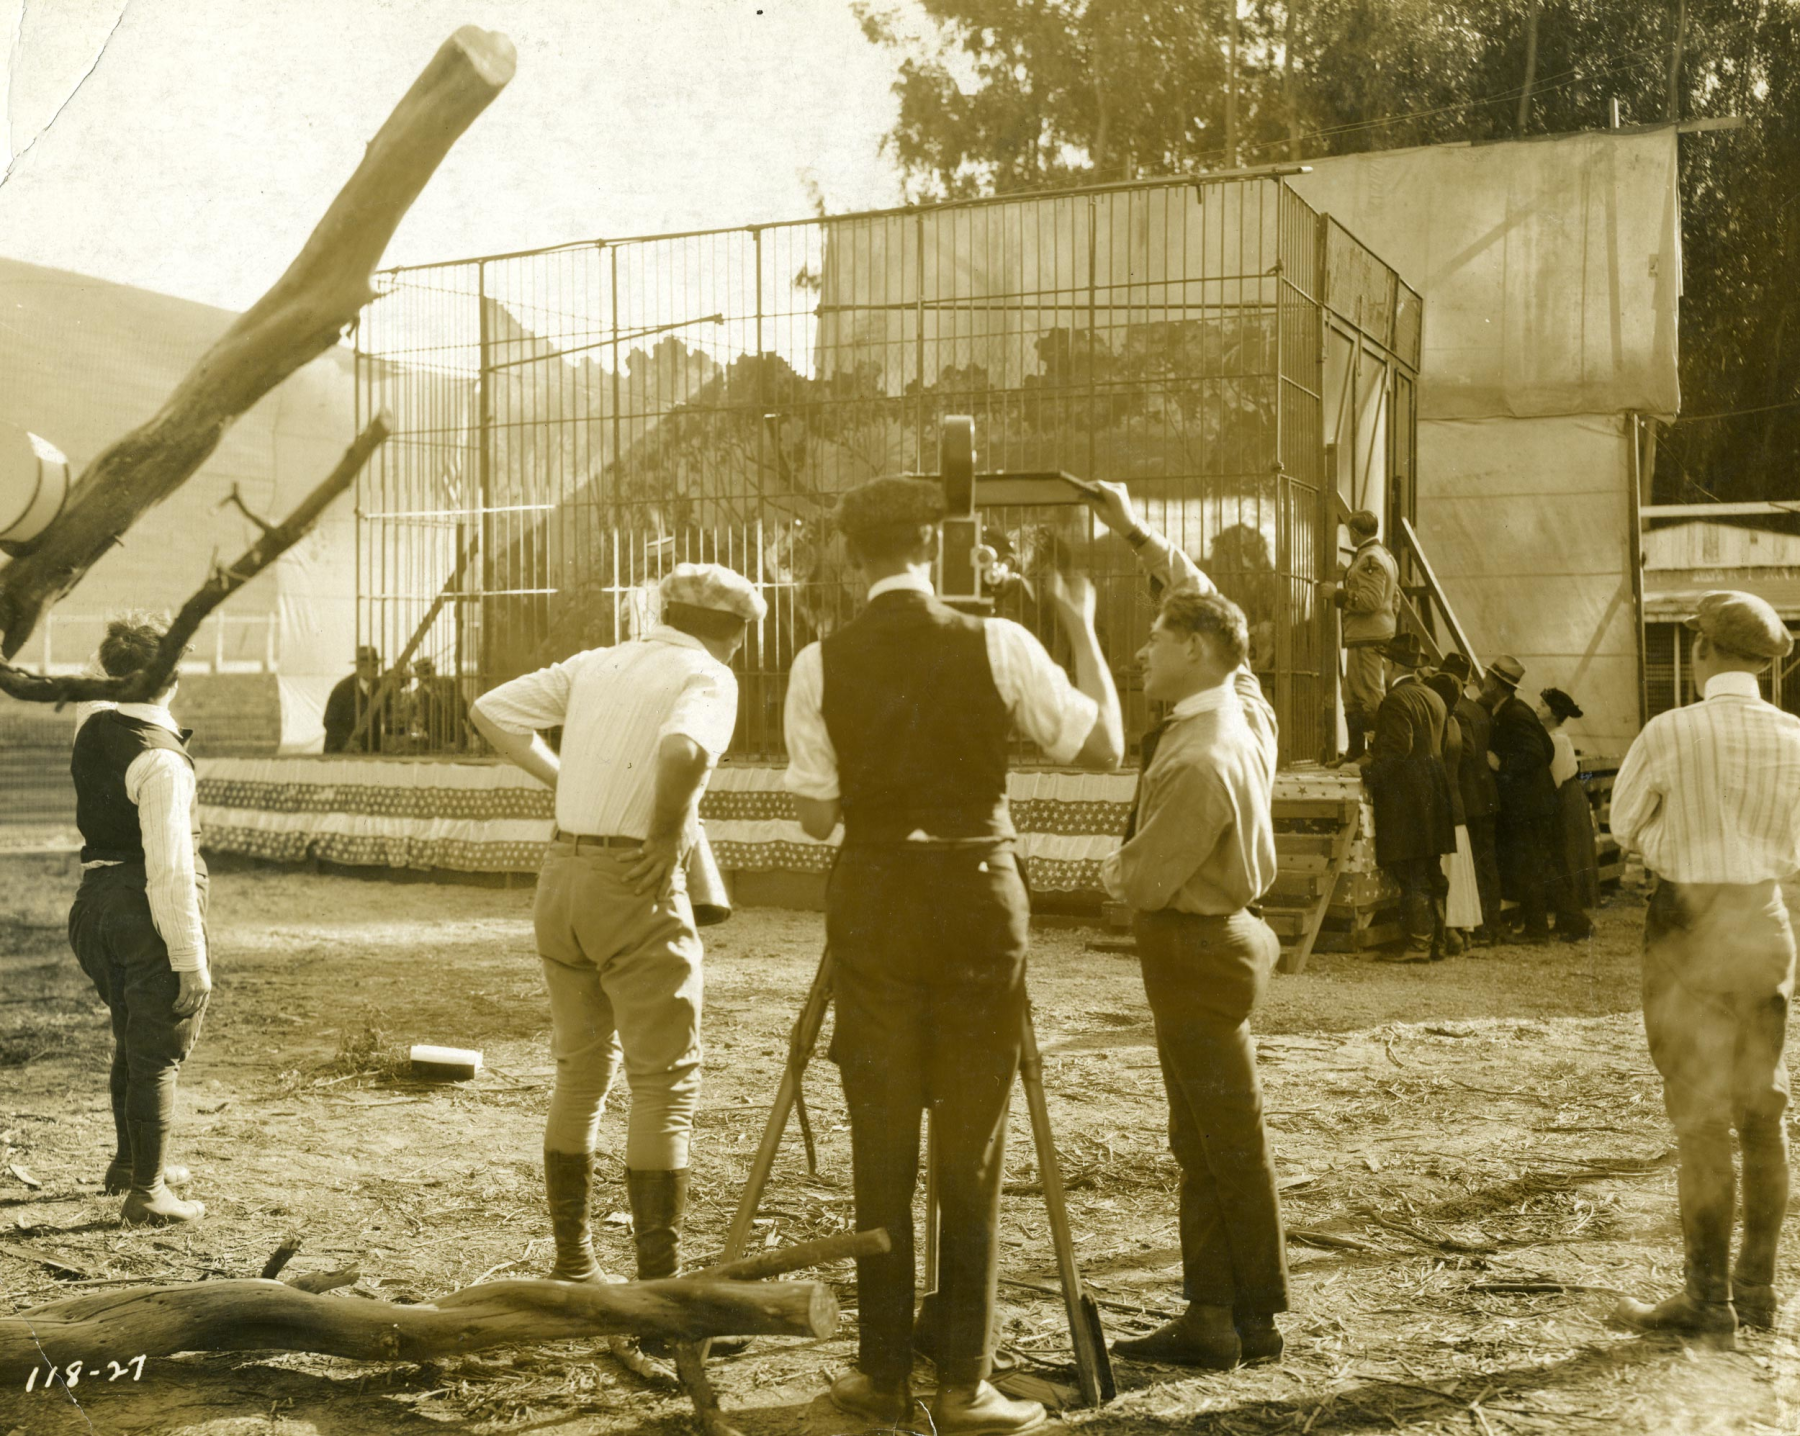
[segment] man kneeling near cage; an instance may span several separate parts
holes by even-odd
[[[109,1008],[114,1038],[110,1083],[117,1151],[103,1178],[107,1194],[126,1193],[121,1216],[126,1225],[192,1222],[205,1215],[203,1203],[180,1200],[168,1187],[186,1182],[187,1170],[165,1164],[180,1067],[197,1040],[211,988],[204,917],[208,876],[197,852],[196,781],[186,739],[168,710],[178,682],[173,675],[162,691],[143,702],[81,704],[72,761],[83,874],[69,917],[69,938],[78,961]],[[149,665],[169,624],[160,618],[138,615],[112,619],[98,653],[98,665],[109,677],[126,678]]]

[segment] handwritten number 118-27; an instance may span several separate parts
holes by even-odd
[[[79,1385],[85,1366],[84,1362],[76,1360],[60,1368],[52,1366],[43,1382],[47,1389],[60,1379],[69,1389]],[[146,1355],[141,1355],[122,1365],[115,1361],[106,1362],[111,1374],[105,1378],[109,1381],[117,1381],[130,1370],[134,1381],[141,1379],[146,1359]],[[35,1389],[40,1373],[40,1368],[34,1368],[27,1379],[25,1390],[29,1392]],[[97,1365],[91,1376],[97,1380],[100,1374]]]

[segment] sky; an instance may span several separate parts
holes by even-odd
[[[467,22],[508,34],[519,52],[515,79],[458,142],[399,228],[383,264],[462,258],[584,239],[728,226],[809,215],[819,198],[834,213],[899,203],[899,177],[878,147],[895,114],[893,58],[865,40],[846,0],[191,0],[0,0],[5,179],[0,179],[0,254],[236,309],[246,308],[281,274],[358,161],[363,147],[444,39]]]

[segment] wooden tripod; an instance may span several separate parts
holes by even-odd
[[[1061,1175],[1042,1082],[1042,1064],[1028,1004],[1023,1020],[1020,1074],[1025,1090],[1083,1403],[1101,1407],[1117,1393],[1097,1305],[1085,1290],[1076,1262]],[[723,1260],[736,1261],[744,1250],[792,1111],[801,1110],[810,1166],[813,1148],[804,1118],[802,1077],[815,1049],[831,997],[832,955],[827,947],[790,1036],[788,1057],[763,1134],[727,1237]],[[928,1128],[926,1261],[927,1281],[936,1281],[938,1211],[936,1203],[935,1152]]]

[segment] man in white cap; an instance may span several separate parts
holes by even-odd
[[[720,565],[683,563],[662,580],[661,621],[642,641],[592,649],[498,687],[475,701],[472,721],[499,753],[556,791],[556,829],[540,873],[533,920],[550,1002],[556,1077],[545,1134],[546,1185],[557,1251],[554,1278],[598,1281],[589,1223],[591,1172],[604,1100],[622,1054],[632,1096],[625,1152],[639,1280],[675,1276],[688,1177],[688,1144],[699,1088],[702,952],[682,866],[698,835],[698,802],[736,727],[738,686],[728,664],[742,645],[746,624],[763,618],[767,605],[748,580]],[[560,757],[544,744],[540,731],[563,727]]]
[[[1789,1190],[1786,1114],[1790,1089],[1783,1053],[1795,967],[1795,943],[1780,884],[1800,869],[1800,720],[1762,699],[1757,675],[1792,650],[1793,639],[1772,607],[1751,593],[1717,592],[1704,595],[1693,618],[1692,671],[1703,701],[1659,715],[1645,727],[1625,757],[1612,791],[1611,830],[1622,846],[1639,852],[1656,879],[1645,926],[1644,1017],[1651,1058],[1664,1080],[1666,1108],[1679,1139],[1678,1197],[1685,1254],[1685,1290],[1655,1305],[1626,1299],[1616,1315],[1630,1327],[1731,1339],[1738,1323],[1767,1328],[1776,1320],[1774,1272]],[[1734,1128],[1743,1161],[1743,1234],[1734,1267],[1731,1254],[1736,1199],[1732,1152]]]

